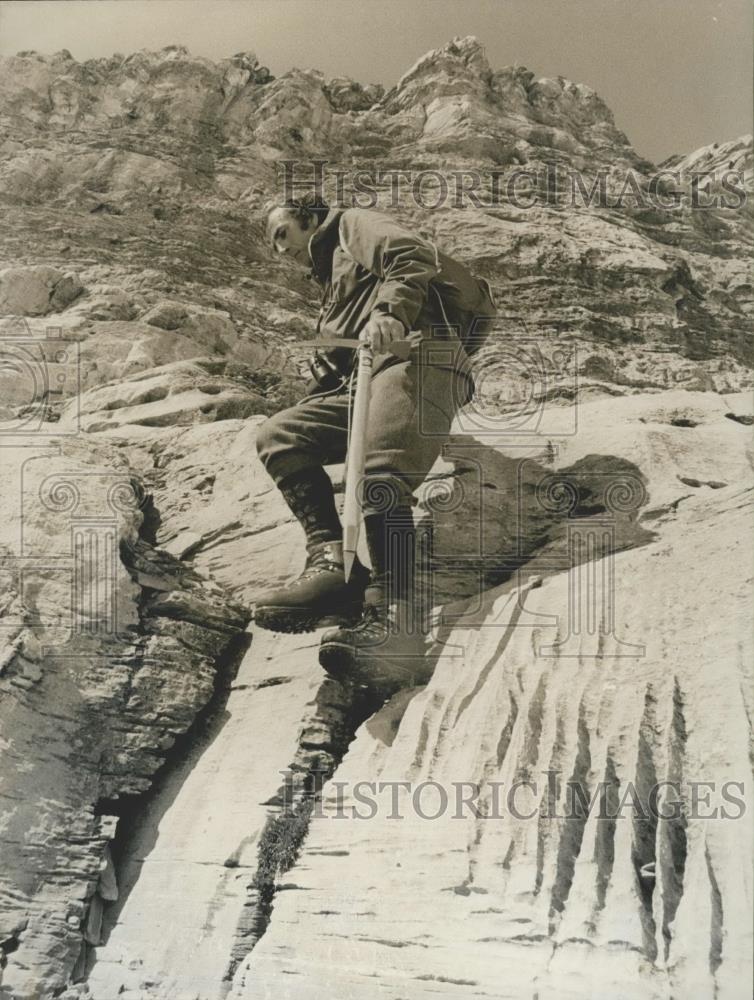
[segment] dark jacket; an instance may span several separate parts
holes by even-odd
[[[469,372],[469,358],[453,326],[458,325],[462,337],[477,315],[493,316],[494,310],[486,282],[481,282],[463,265],[405,229],[389,216],[371,210],[351,208],[345,210],[333,209],[313,234],[309,244],[314,276],[324,290],[317,332],[328,337],[358,337],[374,309],[397,317],[408,330],[420,330],[425,334],[420,346],[412,355],[418,363]],[[330,349],[330,356],[346,374],[351,370],[355,356],[354,349]],[[373,372],[399,361],[393,354],[379,357]]]

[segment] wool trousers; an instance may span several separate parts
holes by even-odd
[[[457,410],[468,401],[474,388],[468,377],[452,369],[418,364],[409,359],[383,367],[372,377],[365,463],[365,480],[362,507],[366,515],[370,509],[369,481],[392,481],[397,492],[396,503],[410,502],[410,494],[423,482],[447,440],[450,427]],[[340,463],[345,459],[349,421],[353,407],[355,382],[331,394],[310,394],[294,405],[268,418],[258,429],[256,452],[275,483],[306,468]],[[374,498],[374,510],[384,509],[384,496]]]

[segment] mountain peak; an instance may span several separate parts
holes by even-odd
[[[735,170],[751,178],[754,156],[753,139],[752,134],[746,134],[730,140],[713,142],[689,152],[670,156],[659,164],[660,169],[673,169],[680,172],[693,171],[722,172],[726,170]]]
[[[491,69],[486,57],[484,46],[475,36],[457,36],[441,47],[429,51],[419,58],[416,62],[399,80],[395,89],[400,91],[419,77],[453,66],[455,72],[465,69],[477,73],[486,80],[491,76]]]

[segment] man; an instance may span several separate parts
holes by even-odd
[[[457,409],[471,399],[474,389],[463,341],[479,317],[495,315],[487,283],[474,278],[466,268],[382,214],[359,208],[333,209],[312,197],[275,206],[267,216],[267,235],[275,250],[310,270],[323,291],[318,331],[330,338],[359,338],[371,344],[374,356],[364,478],[361,502],[372,576],[357,559],[347,582],[344,575],[341,525],[330,480],[322,466],[344,461],[353,398],[355,349],[336,347],[317,353],[311,370],[320,384],[300,402],[268,419],[258,430],[257,453],[306,533],[307,562],[303,572],[290,586],[263,594],[257,601],[254,618],[259,626],[294,633],[340,623],[322,637],[319,660],[328,673],[391,691],[420,677],[425,642],[413,606],[415,583],[415,536],[412,514],[412,492],[421,484],[440,453]]]

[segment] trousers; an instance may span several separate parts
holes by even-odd
[[[447,440],[450,427],[457,410],[469,401],[473,390],[467,377],[457,370],[419,365],[408,359],[381,369],[372,377],[365,459],[365,479],[391,477],[405,501],[424,480]],[[256,444],[259,458],[275,482],[309,467],[340,463],[345,459],[349,423],[355,389],[355,379],[353,386],[345,385],[330,395],[313,394],[270,417],[259,427]]]

